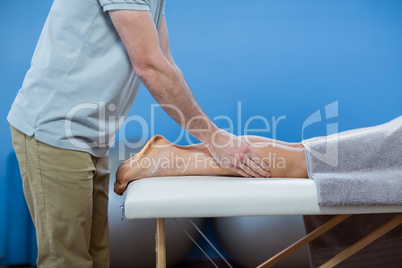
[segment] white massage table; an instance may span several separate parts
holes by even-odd
[[[126,219],[156,218],[156,235],[157,267],[166,267],[164,218],[221,217],[246,216],[291,215],[338,215],[329,221],[257,267],[270,267],[330,229],[347,218],[352,214],[379,213],[389,213],[402,212],[402,206],[374,206],[322,207],[318,205],[317,198],[316,185],[312,179],[269,179],[259,178],[255,179],[217,176],[183,176],[179,177],[159,177],[143,179],[131,182],[128,187],[124,207]],[[333,267],[397,226],[402,223],[402,213],[398,216],[362,239],[319,267]]]

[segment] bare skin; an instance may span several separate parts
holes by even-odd
[[[158,135],[150,139],[141,152],[122,163],[118,169],[116,175],[116,180],[114,186],[115,193],[122,195],[130,182],[139,179],[151,177],[172,176],[197,175],[216,175],[239,176],[239,174],[230,169],[225,168],[214,159],[207,147],[203,144],[184,146],[175,145],[162,136]],[[258,155],[262,159],[269,164],[270,168],[269,174],[266,177],[307,178],[306,162],[303,147],[300,143],[290,143],[279,141],[257,136],[244,136],[242,137]],[[262,177],[260,174],[253,172],[251,177]],[[252,165],[253,161],[247,164]]]
[[[267,164],[259,158],[249,145],[236,136],[217,127],[205,113],[195,99],[182,73],[173,60],[170,53],[167,27],[165,16],[162,16],[159,29],[157,30],[150,12],[133,10],[111,10],[109,15],[124,45],[132,64],[134,71],[151,94],[166,112],[171,117],[191,134],[205,144],[210,152],[223,166],[245,177],[252,175],[256,172],[262,176],[267,176],[269,168]],[[225,148],[219,145],[225,144],[230,141],[234,142],[232,146]],[[243,165],[251,161],[254,165]],[[220,161],[226,158],[230,161]]]

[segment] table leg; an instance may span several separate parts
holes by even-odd
[[[156,267],[159,268],[166,268],[166,254],[165,233],[165,219],[163,218],[157,218],[156,221],[156,232],[155,236],[156,248],[155,247],[156,253]]]

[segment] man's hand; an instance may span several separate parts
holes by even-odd
[[[269,166],[249,147],[250,143],[245,142],[238,137],[223,130],[221,129],[212,134],[209,141],[206,145],[214,158],[222,167],[230,169],[245,177],[270,177]]]

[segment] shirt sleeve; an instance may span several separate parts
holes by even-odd
[[[150,9],[150,5],[149,0],[99,0],[99,2],[102,7],[104,12],[112,10],[130,10],[149,11]]]

